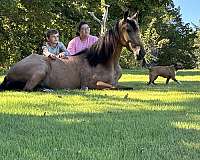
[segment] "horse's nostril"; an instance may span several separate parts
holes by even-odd
[[[136,60],[142,60],[143,59],[141,55],[137,55],[136,58]]]

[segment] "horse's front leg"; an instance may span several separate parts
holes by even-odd
[[[102,81],[97,81],[96,85],[96,89],[100,89],[100,90],[104,89],[119,90],[131,90],[134,88],[131,87],[119,85],[114,85],[107,83],[106,83]]]
[[[113,85],[118,85],[118,80],[121,78],[122,74],[122,70],[121,66],[117,63],[114,68],[114,80]]]
[[[116,87],[115,86],[105,82],[101,81],[97,81],[96,85],[96,89],[102,90],[103,89],[110,89],[114,90],[118,88]]]

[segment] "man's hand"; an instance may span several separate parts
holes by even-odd
[[[57,59],[55,58],[57,57],[53,54],[49,54],[49,56],[47,56],[53,60]]]
[[[67,59],[67,56],[65,56],[65,52],[61,52],[57,57],[60,58]]]

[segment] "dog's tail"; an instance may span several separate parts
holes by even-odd
[[[152,66],[148,66],[147,68],[151,73],[152,69]]]

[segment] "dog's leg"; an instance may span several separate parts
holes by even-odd
[[[148,85],[152,84],[151,83],[155,85],[157,84],[154,82],[158,77],[156,74],[156,76],[154,75],[149,75],[149,82],[146,84]]]
[[[149,82],[146,84],[149,85],[153,82],[153,78],[155,76],[151,73],[149,73]]]
[[[149,82],[146,84],[149,85],[152,83],[150,75],[149,76]]]
[[[170,78],[167,78],[166,82],[166,86],[169,82]]]
[[[158,77],[159,76],[154,76],[154,79],[152,81],[153,84],[156,85],[157,85],[155,82],[155,81]]]
[[[155,85],[158,85],[153,81],[152,83]]]
[[[151,81],[150,81],[146,84],[149,85],[151,84]]]
[[[182,83],[175,78],[172,78],[172,80],[173,80],[179,84],[180,85]]]

